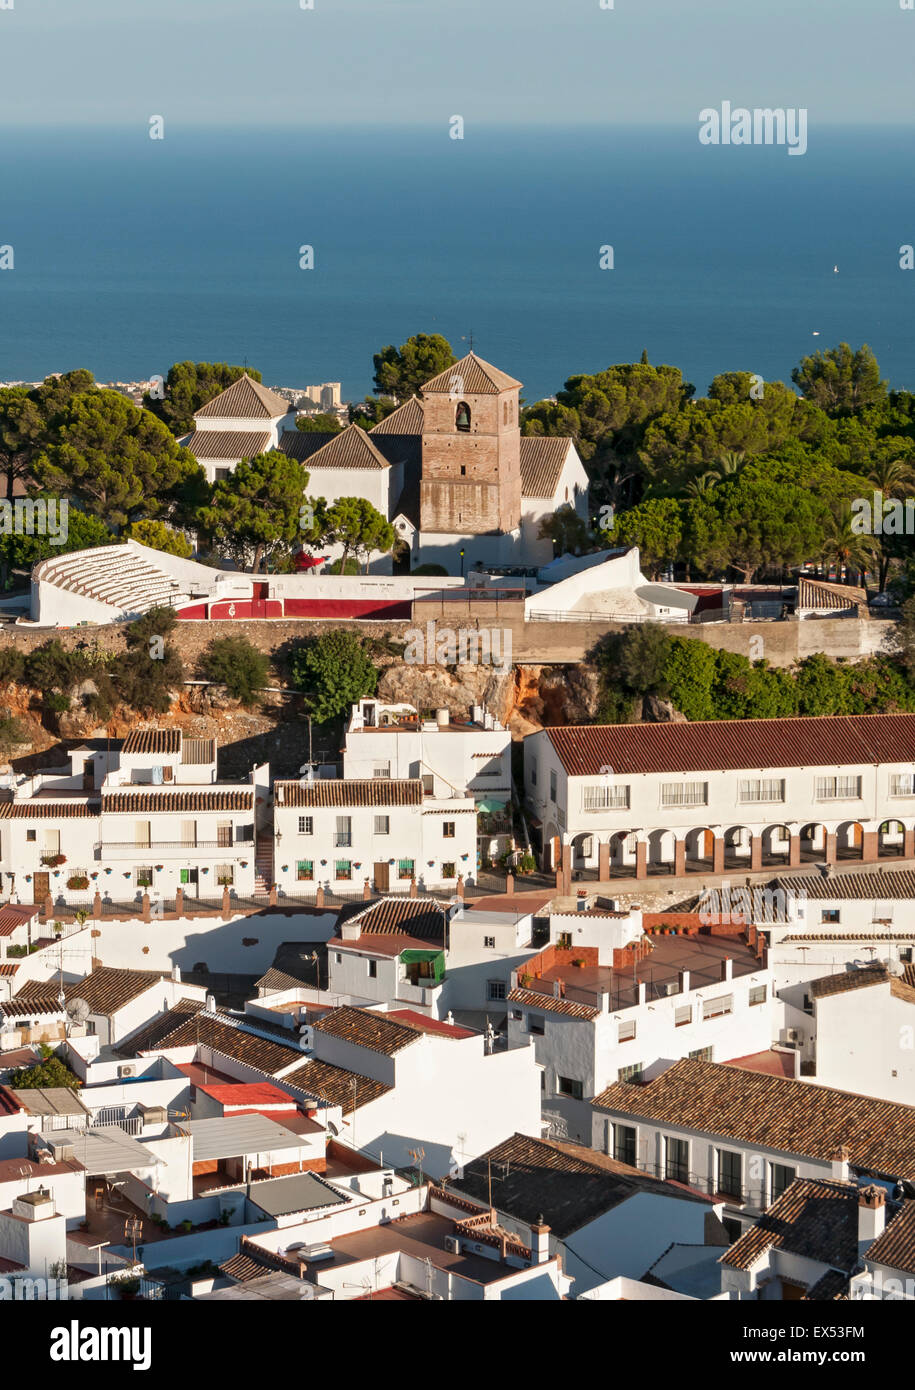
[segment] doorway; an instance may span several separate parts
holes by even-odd
[[[36,872],[33,876],[33,882],[34,902],[39,903],[43,903],[50,893],[50,876],[49,872]]]
[[[374,863],[374,886],[377,892],[385,893],[389,891],[390,871],[390,867],[388,861]]]

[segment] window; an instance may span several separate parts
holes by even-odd
[[[139,821],[135,823],[135,836],[134,843],[138,846],[149,846],[151,843],[151,823],[148,821]],[[48,832],[46,832],[46,847],[48,842]]]
[[[677,782],[661,784],[661,803],[663,807],[695,806],[707,804],[707,792],[708,784],[704,782]]]
[[[718,1192],[739,1200],[742,1196],[742,1157],[740,1153],[726,1150],[716,1150],[717,1168],[717,1188]]]
[[[443,821],[442,826],[443,838],[455,838],[455,821]]]
[[[733,996],[729,995],[703,1001],[702,1010],[703,1021],[731,1014],[733,1010]]]
[[[181,822],[181,844],[191,847],[195,847],[197,842],[197,832],[196,821],[190,820],[186,820]]]
[[[459,474],[461,477],[466,476],[466,465],[460,465]]]
[[[342,963],[342,953],[335,953],[335,963],[339,965]]]
[[[506,986],[504,981],[500,980],[491,980],[487,982],[487,998],[492,1001],[503,1000],[506,998]]]
[[[840,909],[823,909],[821,912],[821,923],[836,924],[840,922]]]
[[[632,1166],[636,1166],[636,1128],[615,1123],[612,1125],[613,1143],[612,1151],[614,1159]]]
[[[687,1139],[667,1138],[665,1142],[665,1178],[686,1183],[689,1177],[689,1147]]]
[[[391,777],[391,772],[390,761],[375,763],[373,767],[373,779],[385,779],[389,780]]]
[[[298,834],[313,835],[313,817],[309,816],[298,816]]]
[[[335,878],[338,880],[350,880],[352,876],[351,871],[351,861],[335,861]]]
[[[558,1093],[580,1101],[583,1097],[583,1085],[581,1081],[569,1077],[558,1076]]]
[[[550,771],[550,801],[554,803],[556,802],[557,785],[557,777],[555,771]]]
[[[296,876],[299,881],[312,881],[314,876],[314,865],[312,860],[303,860],[297,861],[296,870]]]
[[[232,864],[215,865],[216,882],[220,887],[227,886],[231,886],[234,882],[234,868]]]
[[[215,481],[225,481],[230,477],[232,469],[225,467],[217,467],[214,471],[214,475]]]
[[[442,867],[442,875],[443,879],[453,879],[456,875],[456,867],[454,862],[443,862]]]
[[[475,774],[477,778],[494,778],[502,776],[502,770],[501,759],[491,761],[481,768],[477,770]]]
[[[608,809],[628,809],[630,800],[630,790],[628,785],[622,786],[607,786],[585,787],[583,793],[583,811],[598,811]]]
[[[532,787],[537,785],[537,763],[536,759],[532,759],[530,765],[531,773],[530,778]]]
[[[815,783],[815,796],[817,800],[837,800],[860,799],[861,793],[861,776],[839,776],[837,777],[817,777]]]
[[[423,794],[431,796],[434,795],[434,774],[422,774],[422,784]]]
[[[711,1062],[713,1059],[713,1046],[696,1049],[688,1053],[690,1059]]]
[[[680,1006],[675,1009],[675,1027],[689,1025],[692,1021],[692,1005]]]
[[[374,818],[374,833],[377,835],[388,835],[390,830],[390,818],[386,815],[376,815]]]
[[[142,866],[134,868],[134,875],[135,883],[138,888],[146,888],[152,886],[153,880],[153,870],[152,866]]]
[[[618,1042],[622,1043],[630,1040],[634,1040],[636,1036],[636,1020],[621,1023],[618,1028]]]
[[[461,401],[456,408],[455,417],[455,429],[461,432],[469,432],[471,428],[471,416],[470,409],[466,402]]]
[[[338,816],[336,819],[336,828],[334,836],[334,847],[351,847],[352,843],[351,817],[347,816]]]
[[[415,861],[411,859],[402,859],[398,861],[398,877],[401,879],[411,879],[414,877]]]
[[[893,774],[890,780],[890,795],[908,797],[915,796],[915,773]]]
[[[752,779],[739,781],[739,787],[738,798],[740,802],[758,803],[769,802],[783,802],[785,798],[785,782],[781,779]]]
[[[528,1032],[534,1035],[541,1036],[545,1035],[545,1021],[543,1016],[529,1014],[527,1022]]]
[[[496,943],[496,938],[493,936],[484,936],[483,943],[485,949],[495,949]]]
[[[797,1173],[796,1168],[786,1165],[771,1163],[770,1168],[770,1201],[774,1202],[791,1184],[795,1180]]]
[[[767,987],[764,985],[750,988],[748,1001],[750,1006],[760,1005],[766,1003],[767,993]]]
[[[370,959],[367,962],[367,972],[369,978],[377,978],[377,961]]]
[[[618,1072],[618,1080],[621,1082],[636,1082],[641,1079],[643,1064],[639,1063],[634,1063],[619,1069]]]
[[[37,838],[37,831],[34,829],[27,829],[26,834],[26,842],[36,842]]]

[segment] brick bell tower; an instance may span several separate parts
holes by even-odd
[[[422,387],[423,413],[420,528],[422,532],[465,535],[503,533],[517,529],[521,520],[521,487],[519,405],[520,383],[470,353]]]

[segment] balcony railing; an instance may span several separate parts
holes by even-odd
[[[230,853],[234,856],[248,854],[253,858],[256,844],[253,839],[246,840],[218,838],[214,839],[197,839],[193,841],[155,841],[147,842],[103,840],[94,844],[94,856],[96,860],[129,858],[138,856],[153,857],[159,856],[178,857],[216,850]]]
[[[348,848],[352,847],[352,832],[335,832],[333,842],[335,848]]]

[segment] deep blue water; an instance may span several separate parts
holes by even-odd
[[[115,131],[6,132],[0,146],[0,243],[14,245],[15,270],[0,273],[0,379],[41,377],[51,371],[87,365],[101,379],[146,377],[183,358],[250,362],[270,383],[289,385],[340,378],[348,398],[371,389],[372,351],[420,331],[443,332],[460,353],[471,330],[478,353],[523,380],[528,401],[556,391],[568,375],[639,357],[678,365],[702,394],[716,372],[740,368],[785,381],[803,353],[841,341],[870,342],[891,385],[915,388],[914,273],[900,271],[898,247],[915,239],[915,187],[910,176],[912,133],[810,127],[808,154],[792,158],[784,148],[702,147],[694,129],[470,130],[462,143],[437,130],[207,132],[168,127],[164,141]],[[600,271],[597,257],[602,244],[614,246],[615,270]],[[315,246],[315,270],[298,269],[298,248]]]

